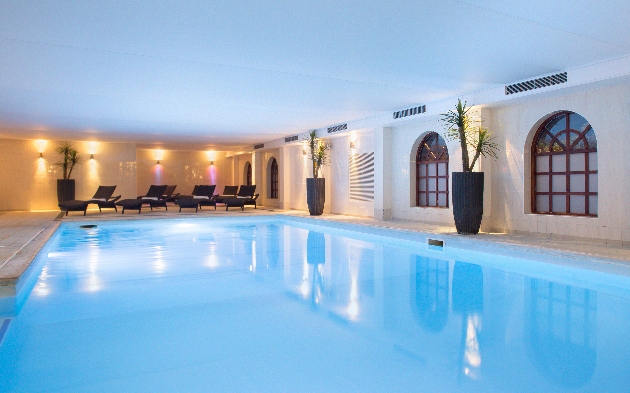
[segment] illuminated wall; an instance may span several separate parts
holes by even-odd
[[[139,195],[145,193],[152,184],[160,184],[177,185],[176,193],[189,194],[195,185],[202,184],[217,184],[216,193],[222,191],[225,185],[232,185],[233,170],[232,165],[232,158],[226,158],[225,153],[221,152],[145,149],[137,149],[137,162],[138,166],[137,187]]]
[[[0,140],[0,177],[0,210],[44,210],[57,209],[56,180],[62,178],[62,170],[54,165],[62,157],[54,151],[60,142],[54,141],[12,140]],[[77,199],[89,199],[100,185],[117,185],[116,195],[130,196],[136,194],[136,154],[135,143],[74,142],[74,146],[84,158],[84,163],[75,167],[70,178],[75,179]],[[93,159],[89,158],[93,153]]]

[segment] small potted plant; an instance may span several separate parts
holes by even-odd
[[[310,215],[319,215],[323,214],[325,199],[325,178],[319,178],[319,173],[321,168],[328,164],[328,150],[330,149],[330,145],[325,143],[321,138],[317,138],[315,129],[309,133],[309,137],[307,139],[307,144],[310,150],[310,158],[313,164],[313,178],[306,178],[307,190],[307,203]]]
[[[453,211],[457,233],[462,234],[477,234],[480,228],[483,212],[484,172],[472,172],[480,156],[497,158],[496,152],[499,146],[492,141],[493,137],[491,131],[472,121],[469,114],[470,107],[458,99],[455,110],[450,110],[442,116],[441,121],[445,122],[447,127],[446,139],[450,141],[457,139],[460,143],[462,158],[462,172],[452,172],[452,193]],[[470,160],[469,148],[471,148],[472,160]]]
[[[54,164],[63,169],[63,179],[57,179],[57,193],[58,203],[76,199],[75,198],[75,179],[70,179],[74,166],[82,163],[82,158],[74,148],[71,142],[61,142],[55,151],[59,154],[63,155],[63,161],[60,161]]]

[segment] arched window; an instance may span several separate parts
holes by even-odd
[[[595,133],[586,119],[574,112],[560,112],[543,123],[538,130],[534,137],[532,147],[532,213],[575,215],[597,216],[597,143]]]
[[[447,147],[443,138],[435,132],[431,132],[423,139],[418,148],[416,158],[416,205],[424,207],[448,207],[449,192],[448,183],[449,179],[448,164],[449,157]]]
[[[252,184],[252,168],[250,163],[248,162],[246,162],[245,167],[245,175],[246,183],[244,183],[248,186],[251,186]]]
[[[277,162],[275,158],[272,158],[272,160],[270,170],[270,199],[277,199],[278,197],[278,166]]]

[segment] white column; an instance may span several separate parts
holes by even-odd
[[[392,129],[388,127],[379,127],[374,130],[374,219],[386,221],[392,219],[392,159]]]
[[[278,158],[279,172],[279,177],[278,181],[279,185],[279,208],[286,210],[290,209],[291,188],[290,181],[291,160],[292,158],[291,152],[292,146],[284,146],[279,148]]]

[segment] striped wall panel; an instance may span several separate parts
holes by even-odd
[[[374,201],[374,152],[358,154],[353,154],[349,156],[349,200],[368,201]]]

